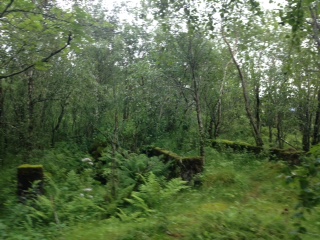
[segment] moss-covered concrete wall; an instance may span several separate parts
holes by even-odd
[[[239,151],[243,151],[254,152],[252,153],[258,154],[262,152],[264,148],[256,146],[248,144],[249,143],[240,142],[236,142],[225,140],[212,140],[212,147],[217,149],[219,150],[223,150],[227,148],[234,149],[232,150]]]
[[[254,153],[255,154],[259,154],[262,152],[269,154],[271,160],[283,160],[287,162],[292,165],[299,165],[301,162],[300,157],[306,154],[305,153],[305,152],[292,149],[281,149],[273,148],[267,149],[260,147],[241,142],[234,142],[226,140],[212,140],[211,144],[213,148],[215,148],[221,151],[225,150],[227,148],[231,149],[235,151],[241,152],[245,151]]]
[[[184,180],[190,182],[192,181],[195,175],[202,172],[203,170],[203,160],[202,158],[198,156],[194,157],[182,157],[170,151],[156,147],[151,147],[146,150],[146,152],[149,157],[156,156],[161,156],[161,159],[166,163],[170,161],[171,163],[170,167],[169,168],[170,173],[169,174],[169,178],[175,178],[180,177]]]
[[[18,195],[21,201],[24,201],[25,199],[34,197],[36,195],[45,193],[44,192],[44,175],[43,166],[41,165],[37,165],[23,164],[25,165],[21,165],[17,168],[18,188]],[[37,185],[33,186],[36,181],[38,181]],[[33,190],[31,187],[35,187]],[[31,189],[34,191],[30,191]]]

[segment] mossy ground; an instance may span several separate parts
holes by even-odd
[[[30,239],[86,240],[90,239],[135,240],[181,239],[186,240],[236,239],[294,239],[297,228],[294,224],[298,221],[295,217],[299,191],[296,183],[287,185],[285,181],[288,171],[293,167],[281,162],[271,162],[252,153],[235,153],[231,151],[219,152],[211,148],[206,148],[207,158],[204,172],[199,178],[203,185],[183,190],[174,196],[149,207],[153,209],[149,214],[139,213],[142,209],[135,208],[129,204],[116,205],[115,203],[110,204],[106,194],[109,188],[88,177],[93,171],[89,165],[83,173],[77,173],[72,169],[81,169],[83,154],[71,151],[52,150],[33,159],[32,163],[43,164],[46,173],[49,177],[46,183],[52,178],[52,184],[46,195],[30,206],[17,204],[16,197],[16,166],[1,172],[0,185],[0,239]],[[315,208],[302,224],[308,229],[308,233],[300,235],[301,239],[312,240],[320,239],[320,208]],[[137,155],[129,161],[146,162],[146,167],[150,165],[145,155]],[[119,207],[128,216],[123,218],[119,217]],[[131,169],[140,169],[140,173],[144,173],[139,166]],[[83,190],[89,188],[93,188],[88,193]],[[119,189],[125,196],[124,189]]]
[[[129,221],[120,221],[116,216],[109,219],[76,225],[61,232],[61,239],[76,240],[99,239],[127,240],[132,239],[183,239],[187,240],[220,239],[294,239],[296,230],[294,224],[296,220],[294,216],[296,212],[295,207],[297,203],[297,185],[287,185],[284,180],[288,167],[281,163],[271,163],[263,159],[258,159],[254,156],[249,154],[221,154],[213,150],[209,150],[205,172],[202,177],[202,187],[192,188],[181,193],[175,198],[156,207],[155,212],[149,216],[139,218]],[[316,209],[314,213],[309,215],[304,223],[308,230],[307,234],[301,235],[301,239],[320,239],[320,224],[319,209]]]

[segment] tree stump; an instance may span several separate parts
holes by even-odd
[[[26,164],[19,166],[17,170],[18,178],[18,195],[20,199],[21,202],[25,202],[27,199],[31,199],[37,197],[35,196],[44,194],[44,175],[43,166],[41,165],[35,165]]]

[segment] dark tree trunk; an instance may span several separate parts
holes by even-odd
[[[196,76],[195,72],[197,67],[196,66],[197,63],[195,61],[192,50],[191,41],[190,44],[189,54],[191,54],[191,59],[189,63],[190,65],[192,77],[193,86],[194,90],[194,99],[196,107],[197,119],[199,134],[199,153],[203,160],[203,163],[205,163],[205,135],[202,118],[201,104],[200,99],[200,87],[199,80]]]
[[[2,86],[2,81],[0,81],[0,128],[4,127],[3,126],[4,110],[4,92]]]
[[[302,141],[303,149],[306,153],[307,152],[310,150],[310,130],[309,132],[306,128],[306,131],[303,132]]]
[[[4,124],[4,94],[2,86],[2,81],[0,81],[0,131],[2,134],[5,129]],[[0,139],[1,143],[2,143],[3,139]],[[3,133],[2,136],[3,137],[4,137]]]
[[[112,152],[112,166],[111,175],[112,173],[111,180],[111,193],[114,198],[116,198],[118,191],[117,193],[119,179],[118,174],[118,165],[116,155],[116,153],[119,147],[119,119],[118,108],[116,107],[114,115],[114,127],[113,134],[111,138]],[[116,88],[117,87],[113,86],[113,98],[116,99]]]
[[[52,129],[51,146],[52,147],[56,146],[55,145],[55,134],[59,129],[63,119],[65,112],[66,102],[65,102],[61,104],[61,110],[59,115],[58,120],[56,124]]]
[[[282,115],[283,115],[282,113],[278,113],[277,116],[277,126],[276,124],[277,132],[277,137],[278,147],[281,149],[285,148],[284,147],[283,140],[283,136],[282,119],[283,119]]]
[[[203,125],[202,119],[202,115],[200,103],[200,98],[199,93],[195,93],[196,110],[197,114],[197,118],[199,133],[200,140],[199,144],[200,144],[199,148],[200,152],[200,156],[204,159],[205,159],[205,137]]]
[[[312,21],[313,37],[317,47],[318,55],[320,55],[320,39],[319,34],[320,28],[318,10],[318,2],[314,2],[314,4],[310,5],[309,9],[312,19]],[[317,103],[317,107],[314,125],[313,134],[312,145],[316,145],[316,144],[320,143],[320,132],[319,134],[320,128],[320,89],[318,89]],[[319,69],[319,64],[318,67]],[[306,143],[307,145],[307,140]]]
[[[302,147],[304,151],[308,152],[310,150],[310,146],[311,128],[311,116],[309,112],[309,109],[306,109],[305,116],[305,123],[304,121],[301,125],[302,137]]]
[[[315,119],[313,133],[312,145],[316,145],[316,144],[320,143],[320,137],[319,133],[320,127],[320,89],[318,90],[317,101],[317,107]]]
[[[260,84],[258,83],[255,87],[255,92],[256,104],[256,108],[255,112],[256,116],[256,121],[257,127],[259,132],[261,132],[261,125],[260,110],[261,106],[260,93]]]
[[[209,139],[214,139],[214,126],[215,120],[214,113],[211,113],[210,115],[210,119],[208,127],[208,135]]]
[[[220,130],[222,115],[222,99],[220,98],[218,102],[217,109],[217,117],[214,127],[214,133],[213,135],[214,139],[218,138],[219,134],[220,134]]]
[[[28,75],[28,130],[27,149],[30,150],[31,150],[33,146],[33,142],[34,126],[35,123],[34,118],[34,107],[35,103],[33,98],[34,92],[34,81],[33,70],[29,70]]]
[[[221,121],[222,117],[222,112],[221,101],[219,100],[217,104],[214,108],[215,108],[210,115],[210,119],[208,127],[208,135],[209,139],[215,139],[219,136],[220,132]]]
[[[2,155],[4,155],[6,150],[6,129],[4,121],[4,91],[2,87],[2,82],[0,79],[0,136],[0,150],[2,153]]]
[[[302,136],[302,149],[307,152],[310,150],[310,146],[311,140],[310,142],[311,134],[311,127],[312,115],[310,109],[310,86],[308,86],[308,89],[307,96],[304,103],[301,104],[298,109],[300,110],[298,110],[300,125],[300,129]]]
[[[273,132],[272,125],[269,124],[268,128],[269,130],[269,144],[272,144],[273,140]]]

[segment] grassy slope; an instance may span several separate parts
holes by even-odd
[[[75,240],[102,239],[122,240],[137,239],[188,239],[192,240],[201,239],[292,239],[293,225],[297,193],[294,185],[289,186],[284,183],[284,179],[286,168],[282,163],[271,163],[261,160],[256,160],[253,156],[242,154],[221,154],[211,151],[208,156],[206,171],[203,177],[203,184],[200,188],[187,190],[168,201],[162,203],[157,206],[154,213],[148,216],[132,217],[124,221],[114,218],[101,221],[80,224],[64,231],[59,239]],[[310,234],[304,235],[302,239],[320,239],[320,218],[313,214],[306,223]]]

